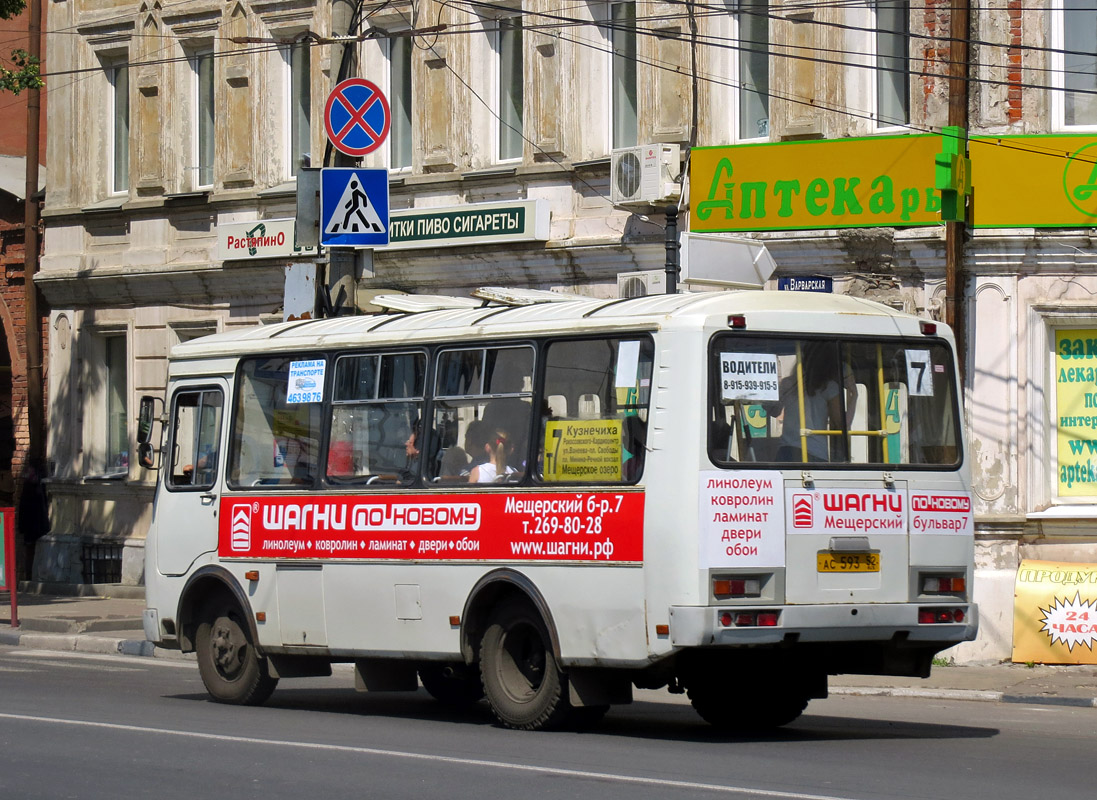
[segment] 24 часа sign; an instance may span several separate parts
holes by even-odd
[[[1097,664],[1097,564],[1022,560],[1018,570],[1015,589],[1013,661],[1019,663],[1072,664]]]

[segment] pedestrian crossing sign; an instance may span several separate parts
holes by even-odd
[[[325,246],[346,247],[379,247],[389,244],[389,195],[388,172],[384,169],[324,168],[321,172],[320,212],[321,226],[320,244]]]

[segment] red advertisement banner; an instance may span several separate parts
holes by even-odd
[[[454,561],[541,561],[640,562],[643,557],[644,494],[639,492],[596,492],[588,493],[477,493],[325,496],[281,496],[221,497],[219,520],[219,556],[227,558]]]

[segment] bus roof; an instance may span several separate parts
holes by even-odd
[[[871,301],[839,294],[747,290],[654,295],[625,299],[599,299],[567,294],[552,302],[533,300],[519,306],[491,301],[471,308],[465,298],[455,298],[450,308],[443,298],[433,298],[417,304],[409,298],[398,305],[425,310],[295,321],[242,328],[181,343],[172,349],[173,360],[218,357],[254,353],[407,343],[464,338],[502,338],[566,332],[577,333],[624,329],[694,328],[716,323],[723,328],[729,315],[744,315],[750,330],[773,332],[821,331],[877,335],[920,335],[919,318]],[[945,325],[937,325],[942,335],[952,337]]]

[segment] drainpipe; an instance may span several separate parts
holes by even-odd
[[[27,136],[26,159],[25,210],[24,306],[25,316],[25,361],[27,392],[28,446],[26,456],[29,461],[44,457],[43,429],[44,413],[41,327],[39,317],[37,291],[34,281],[40,251],[39,232],[40,220],[38,194],[39,172],[40,90],[35,87],[27,90]],[[41,53],[41,0],[28,0],[28,52],[31,60],[39,61]]]

